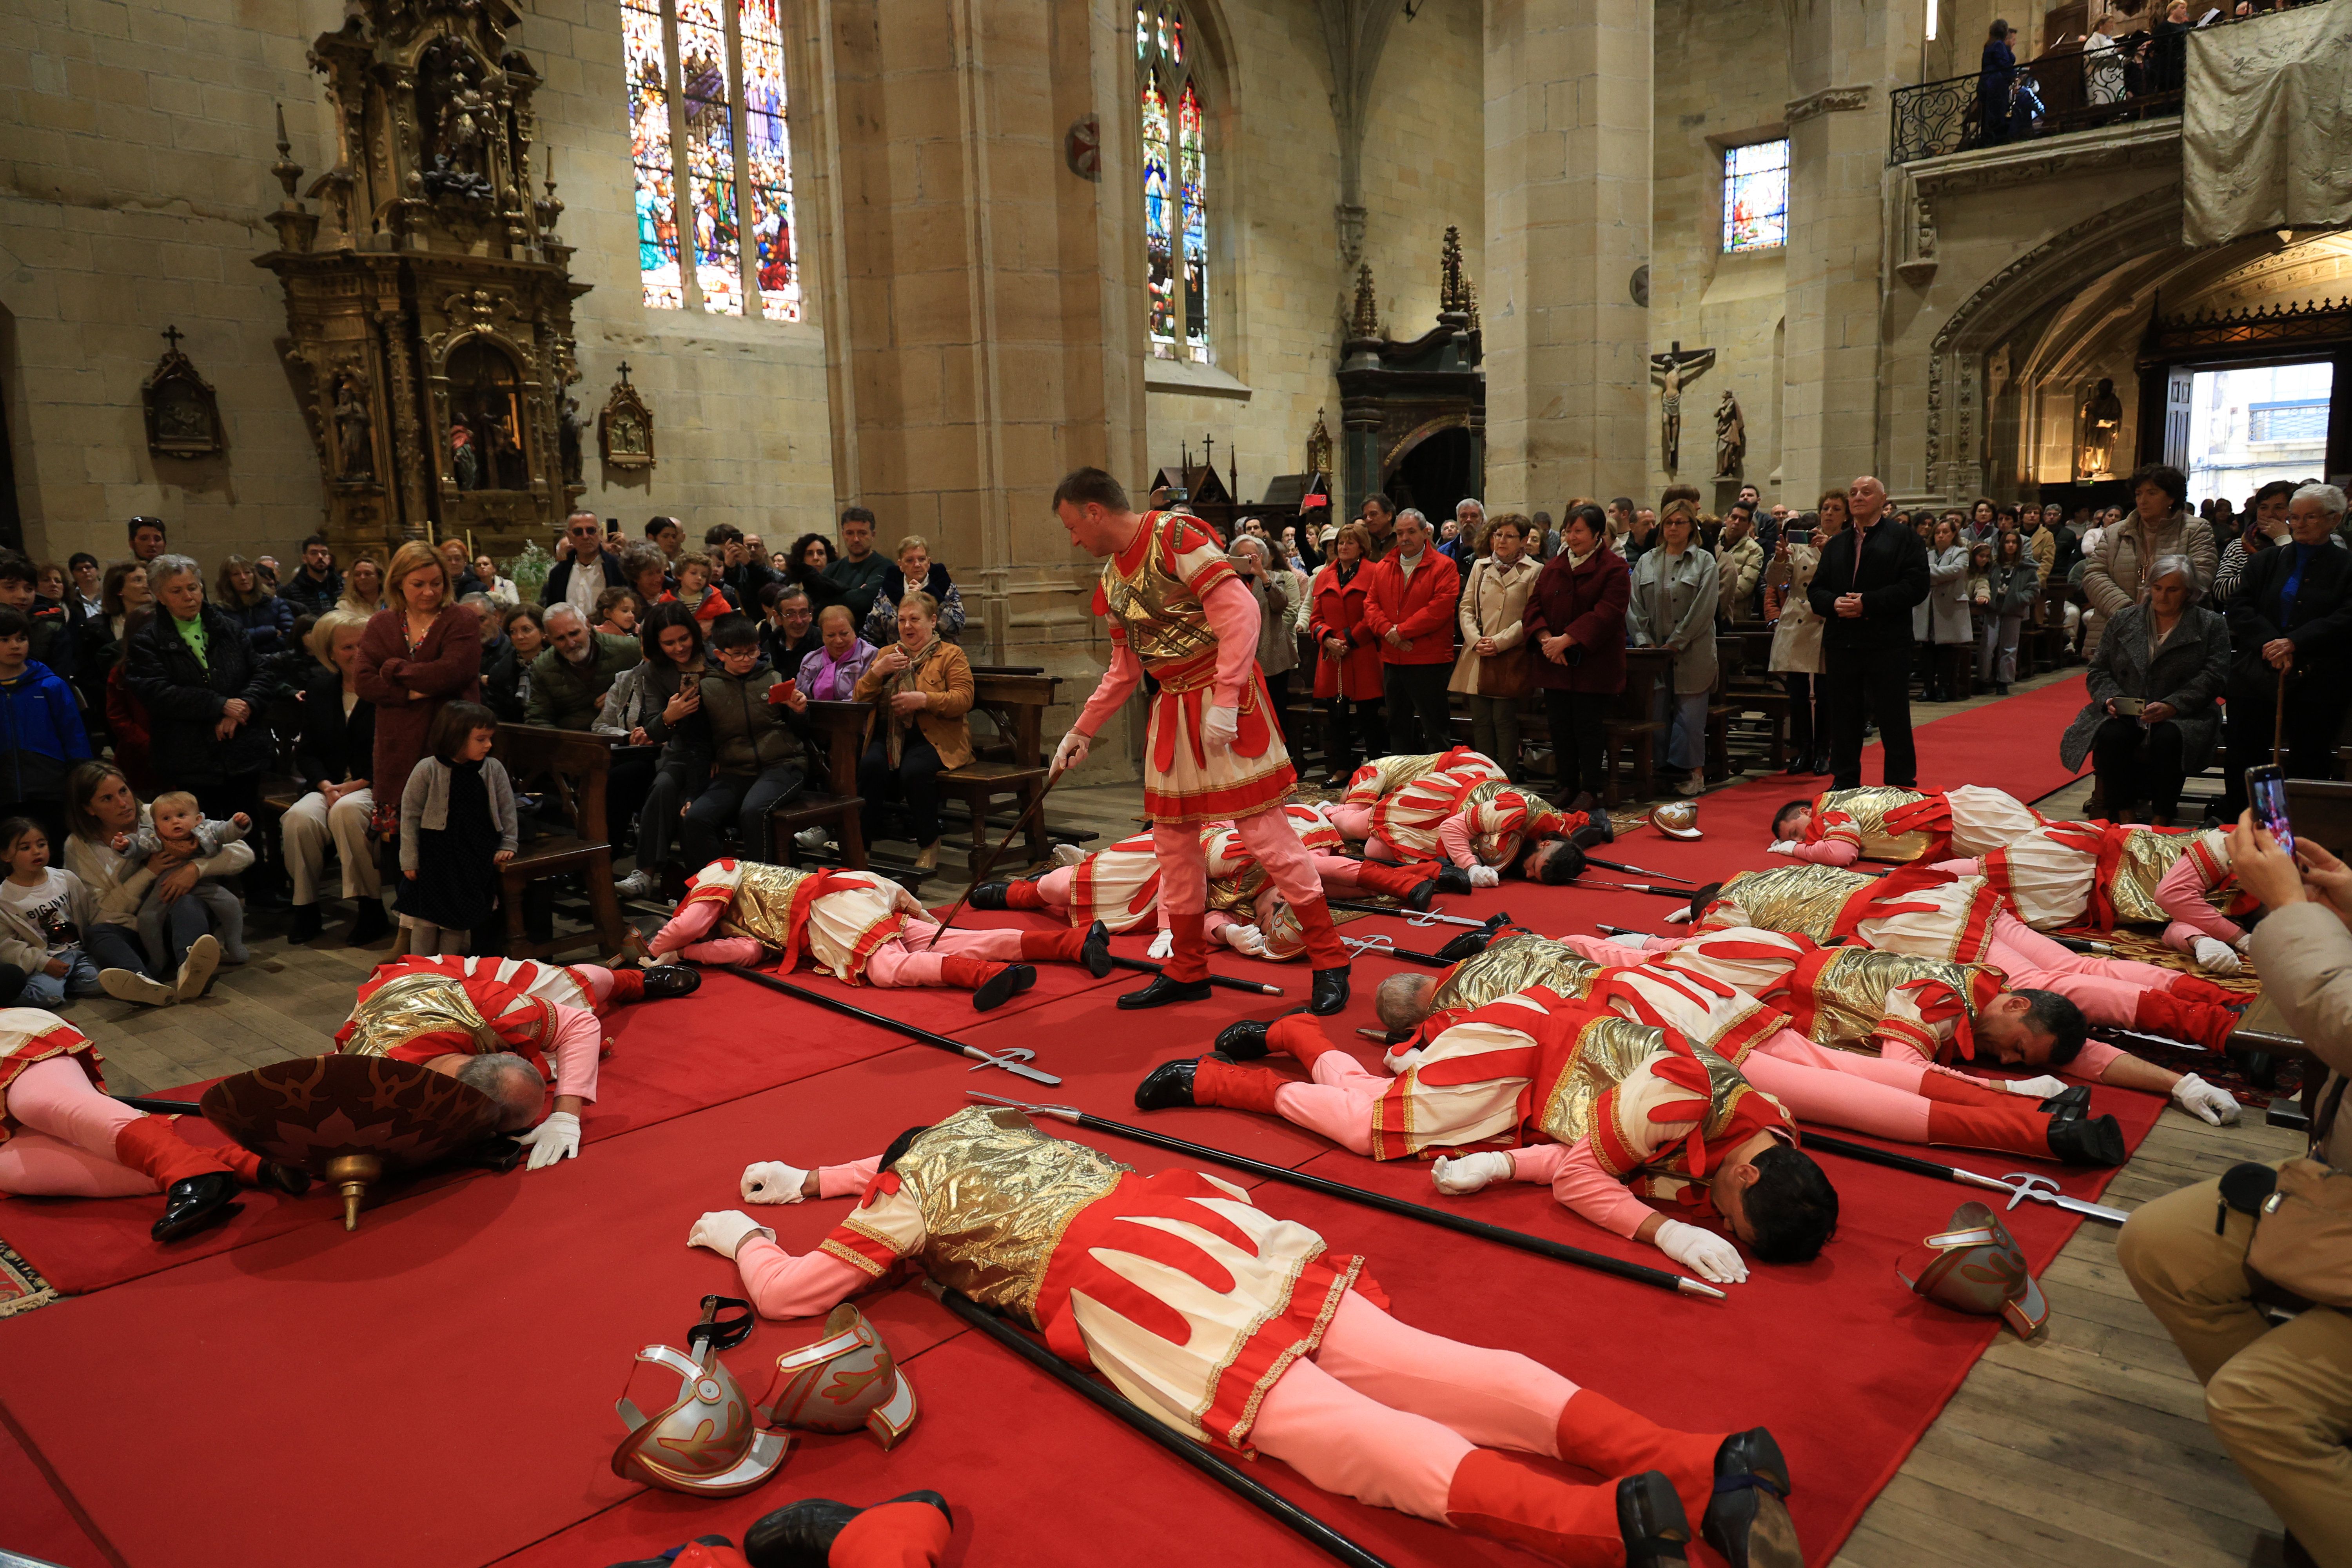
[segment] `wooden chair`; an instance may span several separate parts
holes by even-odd
[[[2352,846],[2352,783],[2326,780],[2290,778],[2284,782],[2289,812],[2295,834],[2340,852],[2340,847]]]
[[[609,953],[620,950],[628,934],[615,894],[606,826],[606,784],[612,754],[608,741],[590,733],[543,727],[501,723],[493,752],[506,768],[517,795],[536,794],[562,817],[562,829],[523,844],[499,873],[508,957],[543,959],[581,947]],[[566,938],[538,942],[526,935],[525,894],[533,885],[576,872],[581,873],[593,929]]]
[[[1615,805],[1623,797],[1620,787],[1619,759],[1621,749],[1628,753],[1637,799],[1650,799],[1655,795],[1655,749],[1667,725],[1654,717],[1654,694],[1661,681],[1672,681],[1673,655],[1661,648],[1628,648],[1626,658],[1626,681],[1604,726],[1605,805]]]
[[[869,863],[862,833],[862,802],[857,779],[858,763],[873,706],[867,703],[811,700],[806,716],[824,738],[824,756],[822,773],[813,768],[807,788],[771,811],[769,857],[778,864],[797,865],[801,849],[793,835],[814,826],[831,828],[837,841],[844,868],[865,870]]]
[[[1048,774],[1042,751],[1043,715],[1054,701],[1060,679],[1043,675],[975,671],[975,710],[987,714],[994,723],[997,736],[983,753],[976,743],[973,762],[938,775],[942,798],[962,802],[971,817],[969,868],[976,880],[989,855],[988,819],[992,802],[1008,797],[1017,802],[1016,816],[1025,815],[1044,788]],[[1052,851],[1041,814],[1030,821],[1025,834],[1030,864],[1044,860]]]

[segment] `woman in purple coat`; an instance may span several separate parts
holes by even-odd
[[[1543,692],[1556,761],[1559,805],[1567,810],[1597,811],[1608,781],[1604,723],[1625,682],[1626,615],[1632,589],[1629,565],[1606,542],[1606,515],[1599,506],[1588,504],[1575,508],[1561,524],[1561,549],[1537,577],[1523,618],[1524,635],[1540,655],[1533,666],[1536,686]]]

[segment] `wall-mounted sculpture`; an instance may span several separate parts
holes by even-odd
[[[149,450],[156,456],[186,458],[215,455],[226,449],[226,436],[215,393],[177,344],[184,335],[169,324],[163,332],[168,347],[142,387]]]
[[[635,388],[629,384],[627,363],[624,361],[617,368],[619,375],[599,416],[600,456],[606,466],[625,470],[650,469],[656,466],[653,414]]]

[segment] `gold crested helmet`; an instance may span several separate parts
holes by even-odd
[[[854,1304],[843,1303],[832,1310],[821,1339],[778,1358],[772,1400],[759,1410],[776,1426],[827,1433],[849,1433],[863,1427],[872,1432],[887,1452],[907,1433],[918,1413],[914,1394],[877,1330]]]
[[[1998,1317],[2021,1338],[2031,1338],[2044,1323],[2050,1310],[2021,1250],[1998,1215],[1983,1203],[1970,1201],[1954,1211],[1948,1230],[1924,1238],[1936,1254],[1915,1281],[1897,1270],[1897,1278],[1918,1295],[1960,1311]]]
[[[1650,822],[1662,833],[1672,837],[1684,840],[1695,840],[1702,837],[1703,834],[1697,825],[1697,805],[1695,800],[1680,799],[1664,803],[1655,807],[1650,815]]]
[[[679,1376],[677,1394],[667,1406],[648,1419],[625,1394],[615,1406],[628,1431],[614,1451],[610,1466],[616,1475],[677,1491],[709,1497],[732,1497],[750,1491],[768,1480],[783,1463],[790,1442],[788,1434],[758,1429],[758,1412],[716,1352],[742,1342],[754,1320],[749,1301],[714,1296],[703,1299],[704,1318],[688,1335],[692,1354],[661,1344],[645,1346],[635,1354],[635,1363],[660,1365]],[[719,1310],[740,1309],[734,1318],[718,1319]]]

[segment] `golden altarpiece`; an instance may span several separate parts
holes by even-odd
[[[281,110],[276,174],[287,195],[271,219],[280,247],[255,259],[280,279],[287,308],[286,363],[322,465],[328,533],[340,549],[391,550],[406,539],[472,536],[478,547],[503,551],[551,537],[581,492],[579,425],[565,390],[577,380],[572,301],[589,287],[571,281],[551,171],[534,167],[536,70],[505,38],[520,18],[501,0],[352,0],[342,27],[317,37],[310,56],[336,112],[331,165],[297,197],[302,169],[291,161]]]

